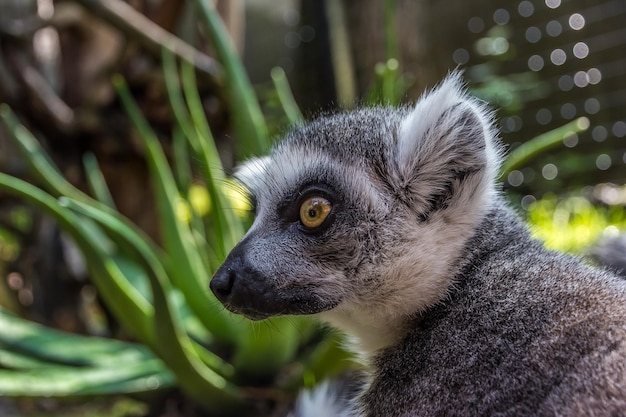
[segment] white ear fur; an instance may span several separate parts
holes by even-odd
[[[463,87],[460,72],[453,72],[439,86],[422,97],[401,124],[399,131],[396,153],[396,161],[401,187],[411,194],[409,198],[419,204],[426,204],[428,200],[452,190],[446,189],[466,175],[481,172],[484,181],[492,182],[497,174],[500,162],[500,152],[496,143],[491,114],[482,103],[466,94]]]
[[[453,72],[437,87],[420,98],[411,112],[404,120],[400,128],[398,142],[397,162],[400,167],[412,167],[422,156],[426,157],[438,147],[446,146],[446,142],[455,141],[462,141],[468,145],[473,145],[477,148],[482,148],[495,153],[487,155],[492,163],[499,164],[499,156],[495,149],[487,149],[494,147],[492,143],[493,139],[492,116],[490,111],[476,99],[470,96],[465,92],[460,72]],[[458,132],[458,123],[463,122],[462,118],[468,119],[473,114],[473,120],[465,120],[475,125],[467,126],[471,131]],[[472,138],[454,137],[454,133],[475,133]]]

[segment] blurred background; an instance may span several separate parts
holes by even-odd
[[[358,106],[410,104],[452,70],[462,68],[471,93],[491,104],[497,116],[502,138],[511,153],[536,137],[556,129],[557,138],[503,174],[502,183],[510,199],[549,246],[580,253],[599,239],[615,236],[626,227],[626,29],[626,1],[622,0],[243,0],[215,0],[215,6],[233,55],[229,59],[204,20],[202,6],[211,0],[0,0],[0,103],[5,103],[42,147],[67,181],[80,190],[90,190],[84,160],[86,154],[96,160],[116,208],[159,246],[166,246],[145,147],[114,85],[112,76],[120,74],[170,162],[175,158],[177,124],[163,70],[163,48],[193,68],[200,109],[208,123],[226,176],[239,160],[260,152],[246,146],[242,105],[233,91],[250,81],[250,91],[263,120],[262,136],[275,140],[295,122]],[[74,334],[143,342],[126,329],[107,303],[102,301],[79,249],[52,217],[13,193],[0,189],[0,307],[20,317]],[[4,415],[148,415],[161,416],[222,415],[206,408],[185,406],[188,393],[174,382],[167,382],[167,390],[146,398],[141,389],[131,392],[132,401],[113,390],[102,396],[28,394],[27,389],[3,390],[12,372],[33,371],[38,367],[22,367],[0,358],[0,413]],[[301,362],[301,352],[313,350],[327,334],[315,331],[303,342],[294,355],[269,377],[235,380],[239,386],[253,385],[271,390],[245,394],[265,404],[250,415],[283,415],[290,400],[295,384],[280,384],[287,368]],[[16,134],[6,122],[0,126],[0,172],[39,185],[28,156],[10,138]],[[189,178],[197,194],[182,193],[194,210],[205,196],[207,186],[192,168]],[[29,352],[15,340],[0,337],[0,351],[23,355]],[[228,361],[231,347],[216,348],[207,342],[208,349]],[[245,70],[247,81],[233,76],[238,65]]]

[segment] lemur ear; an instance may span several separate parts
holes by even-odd
[[[495,133],[492,127],[492,115],[481,102],[465,94],[459,71],[450,75],[436,88],[422,97],[402,122],[398,134],[396,154],[396,164],[402,188],[409,194],[407,198],[421,206],[420,210],[428,210],[434,204],[449,204],[464,178],[480,176],[482,180],[492,183],[499,166],[499,152],[495,144]]]

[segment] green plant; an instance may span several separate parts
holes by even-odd
[[[396,0],[385,0],[383,3],[384,17],[384,32],[386,59],[384,62],[378,62],[374,68],[374,80],[367,93],[364,101],[369,105],[397,105],[401,103],[407,91],[413,82],[410,77],[400,71],[399,52],[399,44],[397,35],[395,22]]]
[[[501,170],[501,179],[512,171],[526,164],[529,160],[550,149],[563,143],[564,140],[572,136],[585,131],[589,128],[589,120],[585,117],[580,117],[560,127],[554,129],[529,140],[518,147],[511,152],[503,163]]]
[[[163,48],[164,77],[172,112],[176,122],[173,134],[173,159],[170,165],[158,140],[134,101],[123,79],[116,77],[113,82],[145,150],[161,226],[162,246],[158,246],[137,227],[117,211],[96,161],[91,155],[85,155],[84,164],[92,196],[85,194],[66,181],[30,132],[23,126],[8,106],[0,105],[0,117],[17,149],[21,152],[39,187],[0,172],[0,189],[28,201],[56,220],[82,251],[92,280],[104,302],[137,343],[73,335],[45,328],[0,310],[3,331],[0,337],[0,396],[64,397],[143,392],[178,386],[197,404],[216,415],[239,415],[251,406],[251,395],[246,385],[281,383],[276,388],[288,390],[323,377],[328,372],[335,372],[345,363],[346,355],[333,338],[329,338],[312,349],[300,349],[319,329],[307,318],[277,318],[262,324],[252,323],[226,312],[208,290],[208,280],[230,250],[243,236],[250,219],[229,208],[234,204],[228,184],[198,95],[192,66],[184,61],[180,68],[168,48]],[[242,156],[260,154],[268,149],[267,128],[252,89],[211,2],[196,1],[226,72],[226,87]],[[284,79],[277,79],[282,103],[289,99]],[[292,106],[286,109],[292,117],[299,117]],[[218,356],[216,350],[227,353]]]
[[[621,229],[626,231],[626,212],[622,206],[605,206],[595,205],[578,192],[561,198],[551,194],[545,196],[531,205],[528,210],[527,218],[534,236],[545,242],[546,246],[553,249],[575,253],[580,253],[593,244],[606,232],[616,232]]]
[[[87,156],[86,170],[97,200],[76,189],[65,180],[51,163],[36,141],[7,106],[0,107],[0,116],[16,145],[22,151],[38,181],[46,191],[5,174],[0,174],[0,188],[25,199],[55,218],[83,252],[92,278],[102,297],[119,321],[145,346],[65,334],[38,326],[3,312],[4,328],[10,324],[12,331],[3,332],[0,341],[4,369],[0,371],[0,392],[6,396],[69,396],[144,391],[178,385],[196,402],[207,409],[225,414],[236,414],[248,405],[245,390],[236,383],[270,379],[295,360],[298,348],[315,329],[309,321],[279,318],[266,325],[256,325],[225,312],[205,287],[208,280],[227,252],[243,236],[245,220],[231,210],[223,187],[224,177],[213,143],[199,138],[209,137],[203,120],[193,120],[193,107],[183,107],[172,56],[166,55],[164,59],[173,107],[189,149],[201,163],[203,183],[210,196],[212,208],[204,217],[191,210],[191,218],[181,217],[179,208],[191,205],[184,196],[191,186],[189,176],[174,175],[153,133],[139,112],[122,80],[115,80],[120,96],[144,143],[159,210],[164,248],[158,247],[137,228],[114,209],[96,164]],[[212,353],[211,346],[227,346],[232,353],[227,361]],[[308,368],[301,368],[285,386],[303,381]],[[192,169],[178,157],[176,171],[181,173]],[[190,67],[183,67],[188,86],[193,84]],[[196,97],[188,98],[186,102],[195,104]],[[186,92],[193,95],[196,91],[187,87]]]

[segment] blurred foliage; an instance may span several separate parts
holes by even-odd
[[[502,75],[496,75],[493,63],[486,63],[472,68],[468,71],[476,84],[472,89],[472,93],[478,97],[488,102],[505,114],[517,114],[524,109],[527,101],[544,97],[550,91],[545,82],[540,80],[536,73],[530,72]]]
[[[145,416],[148,410],[145,404],[139,401],[131,399],[127,397],[116,397],[114,398],[102,398],[94,400],[87,404],[79,403],[70,400],[66,401],[58,401],[49,400],[45,407],[38,407],[25,401],[27,404],[22,407],[26,409],[19,417],[136,417]]]
[[[225,175],[197,89],[194,68],[183,59],[180,68],[172,52],[164,48],[162,59],[167,96],[176,123],[173,132],[173,156],[171,165],[155,133],[145,119],[123,78],[115,77],[115,87],[145,151],[155,197],[162,241],[161,247],[117,211],[96,159],[86,153],[83,163],[92,197],[77,189],[65,179],[33,135],[22,125],[8,105],[0,106],[0,118],[40,188],[7,174],[0,174],[0,189],[33,204],[57,221],[81,251],[97,291],[118,322],[141,344],[64,333],[32,323],[0,309],[4,331],[0,339],[0,395],[7,397],[68,397],[147,392],[178,386],[194,403],[215,415],[241,415],[255,408],[255,401],[271,402],[306,383],[312,383],[347,366],[347,356],[334,337],[319,339],[324,333],[309,319],[280,317],[258,324],[228,313],[208,290],[208,280],[233,246],[240,240],[251,221],[245,192]],[[204,2],[197,2],[225,69],[227,86],[243,155],[259,154],[268,151],[267,127],[252,89],[215,10]],[[275,73],[275,86],[286,117],[300,118],[283,75]],[[313,345],[306,344],[315,338],[319,341]],[[248,386],[260,387],[251,393]]]
[[[401,73],[399,69],[399,61],[395,58],[390,58],[385,62],[381,62],[376,65],[374,69],[375,73],[374,81],[368,93],[365,98],[365,105],[397,105],[401,103],[412,83],[411,77],[406,74]]]
[[[569,138],[587,130],[589,127],[589,120],[585,117],[581,117],[560,127],[533,138],[522,144],[510,152],[505,160],[501,169],[501,178],[505,178],[513,171],[528,163],[528,161],[554,147],[561,144]]]
[[[222,308],[206,287],[207,280],[245,231],[247,201],[225,176],[214,147],[202,112],[193,109],[197,102],[192,71],[183,63],[183,96],[172,54],[164,54],[166,77],[172,106],[186,143],[187,159],[178,158],[171,169],[160,146],[121,78],[116,81],[120,96],[146,149],[162,227],[163,249],[159,248],[135,226],[114,209],[96,164],[91,161],[86,164],[96,200],[81,192],[64,179],[31,134],[21,125],[8,107],[1,107],[0,115],[16,146],[28,161],[33,174],[47,191],[35,187],[16,178],[0,173],[0,188],[33,203],[57,220],[82,251],[94,282],[103,298],[119,322],[139,341],[149,347],[153,353],[141,346],[110,340],[66,334],[35,325],[3,312],[4,328],[11,328],[0,341],[4,370],[0,371],[0,392],[5,396],[78,396],[151,391],[178,385],[198,404],[218,415],[237,415],[250,406],[245,390],[236,384],[271,384],[276,382],[279,374],[288,370],[289,377],[282,376],[282,389],[297,387],[305,380],[317,380],[328,367],[293,367],[301,347],[316,331],[312,323],[304,319],[277,318],[259,325],[232,315]],[[321,362],[339,363],[347,357],[330,339],[305,353],[317,365]],[[192,175],[180,175],[198,169],[204,185],[190,182]],[[225,361],[210,351],[225,346],[229,352]],[[196,167],[189,165],[191,161],[199,161]]]
[[[527,217],[533,236],[545,242],[546,246],[553,249],[574,253],[581,253],[605,234],[616,235],[621,230],[626,230],[626,210],[623,204],[609,205],[595,204],[591,202],[589,198],[580,193],[577,193],[560,198],[552,194],[548,194],[528,207]]]
[[[484,3],[469,14],[463,16],[467,39],[457,39],[452,60],[464,68],[474,94],[490,103],[498,113],[503,140],[514,149],[542,131],[550,130],[581,117],[588,118],[589,129],[564,141],[564,146],[555,148],[526,163],[523,172],[512,177],[513,181],[504,180],[513,192],[533,195],[539,199],[545,192],[559,193],[602,182],[624,183],[624,157],[624,101],[613,99],[624,91],[623,38],[616,30],[624,25],[619,18],[625,9],[621,4],[619,14],[612,8],[614,4],[608,1],[590,3],[583,1],[565,2],[504,2],[496,7],[492,4]],[[573,25],[570,16],[580,16],[582,20],[580,26]],[[601,38],[607,41],[600,44],[595,41]]]

